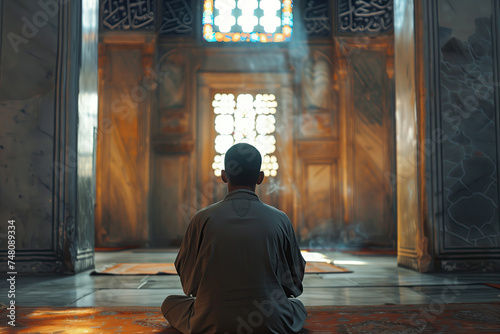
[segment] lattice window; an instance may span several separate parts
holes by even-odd
[[[274,94],[240,94],[236,97],[232,94],[226,94],[216,93],[212,103],[215,116],[215,129],[217,133],[215,140],[215,149],[216,153],[212,167],[216,176],[220,176],[221,172],[224,168],[224,159],[226,151],[234,144],[243,142],[254,145],[262,155],[262,170],[266,176],[276,177],[279,166],[277,158],[274,154],[276,147],[275,129],[276,121],[275,116],[277,109],[277,102]]]
[[[291,40],[293,27],[292,0],[204,0],[203,25],[203,36],[206,41],[211,42],[258,42],[262,43],[273,42],[283,42]]]

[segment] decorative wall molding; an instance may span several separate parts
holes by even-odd
[[[173,140],[170,138],[164,138],[164,136],[157,136],[153,141],[154,151],[159,154],[189,154],[193,152],[195,147],[194,141],[190,140]]]
[[[419,268],[418,263],[416,258],[412,256],[404,255],[399,254],[400,250],[398,250],[398,256],[397,258],[398,266],[400,266],[415,270],[415,271],[419,271]]]
[[[15,257],[16,269],[16,273],[46,273],[61,274],[65,273],[67,267],[61,258],[54,253],[53,250],[36,250],[24,251],[18,250]],[[0,270],[5,273],[7,271],[7,252],[2,250],[1,255]]]
[[[345,33],[366,34],[368,35],[382,33],[391,31],[393,28],[393,0],[367,0],[363,1],[351,0],[337,0],[337,24],[339,33]]]
[[[113,31],[122,30],[126,31],[135,30],[154,30],[155,26],[155,0],[101,0],[101,16],[100,14],[103,29]]]
[[[310,53],[309,57],[306,58],[303,64],[302,73],[303,85],[302,83],[303,97],[303,104],[305,108],[312,108],[325,109],[331,106],[332,102],[332,83],[331,83],[333,75],[332,66],[330,61],[324,53],[315,50]]]
[[[36,261],[22,262],[16,260],[16,269],[17,273],[42,274],[61,274],[65,273],[61,269],[63,266],[63,262],[58,260],[49,262]],[[7,264],[6,266],[7,261],[1,261],[4,263],[0,268],[3,272],[7,272]],[[92,266],[93,264],[93,258],[92,260]]]
[[[313,158],[324,158],[339,159],[340,152],[339,145],[339,141],[315,140],[302,140],[296,142],[297,148],[297,152],[298,156],[302,159]]]
[[[159,85],[157,94],[158,98],[159,106],[161,110],[169,108],[180,108],[185,107],[186,103],[187,90],[189,82],[189,77],[188,68],[189,58],[185,56],[188,50],[183,50],[175,49],[163,55],[158,62],[157,66],[159,69]]]
[[[333,86],[333,66],[330,60],[326,54],[331,50],[311,50],[309,57],[305,58],[302,64],[301,71],[302,78],[301,82],[302,98],[302,108],[300,126],[300,136],[303,138],[338,138],[338,118],[337,114],[338,102],[338,93]]]
[[[451,260],[446,260],[436,261],[437,270],[447,272],[472,272],[489,273],[500,272],[500,260],[492,259],[480,259],[476,260],[472,259],[453,259]]]

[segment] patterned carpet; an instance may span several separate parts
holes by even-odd
[[[125,275],[149,275],[162,274],[177,275],[177,272],[173,263],[120,263],[101,271],[96,271],[91,274],[102,274]],[[307,262],[305,272],[306,274],[329,273],[348,273],[352,271],[339,267],[329,263],[323,262]]]
[[[500,333],[500,303],[475,303],[468,304],[395,305],[308,307],[308,316],[302,334],[327,333],[473,333],[483,332]],[[171,328],[162,316],[158,307],[101,307],[97,308],[17,308],[15,333],[179,333]],[[8,325],[7,310],[3,309],[0,312],[0,329],[15,329]]]

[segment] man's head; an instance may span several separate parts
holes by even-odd
[[[221,177],[223,181],[229,184],[230,188],[249,188],[254,190],[256,185],[261,183],[263,181],[264,173],[260,171],[262,160],[260,152],[252,145],[244,143],[239,143],[234,145],[226,152],[224,164],[226,169],[222,171]]]

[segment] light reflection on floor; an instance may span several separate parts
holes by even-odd
[[[364,256],[333,252],[323,252],[316,251],[303,253],[310,259],[328,261],[352,271],[352,273],[330,274],[307,274],[304,280],[304,292],[299,298],[308,306],[404,304],[424,304],[438,298],[447,286],[456,285],[461,288],[454,302],[481,302],[500,301],[500,290],[481,284],[485,283],[500,283],[499,274],[422,274],[403,268],[397,267],[396,256]],[[104,275],[90,276],[90,270],[76,275],[54,276],[18,276],[16,284],[17,289],[16,302],[18,306],[90,307],[123,306],[146,306],[159,307],[166,296],[172,294],[183,294],[179,278],[175,275],[111,276]],[[126,262],[173,262],[177,253],[173,250],[149,250],[144,249],[112,252],[96,252],[96,267],[105,267],[111,263]],[[0,303],[7,303],[7,294],[0,294]],[[7,282],[2,279],[0,289],[5,289]]]

